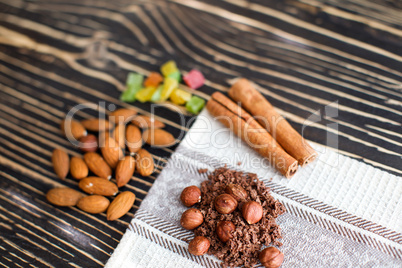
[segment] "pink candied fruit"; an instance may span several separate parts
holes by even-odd
[[[186,75],[183,78],[184,81],[187,85],[188,86],[193,89],[196,89],[204,85],[205,79],[202,73],[199,71],[195,69],[193,69]]]

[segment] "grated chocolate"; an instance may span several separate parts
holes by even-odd
[[[239,172],[225,168],[219,168],[208,176],[208,180],[201,183],[201,202],[197,204],[197,208],[200,210],[204,217],[204,222],[194,230],[195,236],[204,236],[209,239],[211,245],[207,254],[212,254],[222,261],[222,267],[236,267],[238,266],[251,267],[259,263],[258,255],[263,246],[271,244],[278,246],[283,245],[277,240],[282,237],[280,229],[275,219],[286,211],[284,206],[270,195],[270,189],[264,185],[264,183],[258,179],[256,174]],[[221,214],[216,211],[214,207],[214,200],[216,196],[223,194],[226,186],[231,183],[237,184],[243,187],[248,193],[247,201],[253,200],[261,204],[263,208],[263,217],[258,223],[250,225],[243,219],[240,209],[243,203],[239,202],[238,208],[232,214]],[[221,242],[215,232],[216,225],[219,220],[228,220],[233,222],[236,227],[232,234],[234,236],[226,243]]]

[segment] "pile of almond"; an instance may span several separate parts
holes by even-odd
[[[119,192],[118,188],[128,184],[135,171],[143,176],[150,176],[154,171],[154,161],[151,154],[141,147],[144,142],[152,146],[161,147],[167,147],[176,143],[175,138],[168,132],[162,129],[165,124],[153,118],[137,114],[136,110],[126,109],[118,109],[110,114],[108,119],[91,119],[80,121],[65,119],[61,124],[61,129],[65,137],[77,145],[84,154],[83,157],[74,156],[70,158],[64,150],[58,148],[53,151],[52,160],[54,171],[60,179],[65,179],[69,173],[75,179],[79,180],[78,186],[87,196],[79,191],[69,188],[55,188],[48,191],[46,197],[49,202],[58,206],[76,206],[86,212],[94,214],[106,212],[107,220],[115,220],[126,214],[133,206],[135,199],[135,194],[129,191]],[[106,197],[116,196],[112,202]],[[126,145],[128,149],[128,155],[125,155]],[[111,181],[114,172],[115,183]],[[89,134],[88,131],[99,135]]]

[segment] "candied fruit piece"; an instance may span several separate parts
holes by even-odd
[[[160,85],[157,89],[153,94],[151,97],[150,101],[153,102],[155,102],[160,101],[161,97],[161,94],[163,89],[163,85]]]
[[[120,99],[121,100],[125,102],[133,102],[136,100],[136,96],[137,92],[141,90],[144,77],[143,75],[136,73],[134,73],[130,72],[127,77],[126,86],[126,90],[121,94]]]
[[[181,89],[179,89],[178,88],[174,90],[170,96],[170,100],[174,103],[178,105],[183,105],[191,99],[192,95],[191,93]]]
[[[198,114],[201,111],[205,104],[205,100],[196,96],[192,96],[190,100],[186,103],[186,107],[187,111],[188,111],[194,114]]]
[[[178,69],[176,65],[175,61],[171,60],[165,63],[161,66],[161,72],[164,77],[166,77],[171,74],[177,71],[178,71]]]
[[[170,96],[174,90],[175,89],[177,88],[178,84],[177,80],[174,79],[169,77],[166,77],[164,81],[163,90],[162,89],[160,100],[162,101],[166,101]]]
[[[162,75],[157,72],[151,72],[150,74],[145,81],[144,84],[145,87],[155,87],[159,86],[159,85],[163,80],[163,79]]]
[[[168,77],[172,78],[178,81],[179,83],[181,80],[181,74],[179,70],[177,71],[172,73],[167,76]]]
[[[191,88],[194,89],[196,89],[204,85],[205,79],[201,72],[195,69],[193,69],[187,74],[183,77],[184,82]]]
[[[150,86],[142,89],[136,93],[136,99],[141,102],[143,103],[149,101],[157,89],[158,88]]]

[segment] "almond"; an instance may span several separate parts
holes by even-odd
[[[52,161],[54,170],[57,176],[61,179],[65,179],[68,173],[69,169],[69,158],[68,154],[64,151],[60,149],[55,149],[53,152],[52,157]]]
[[[98,142],[99,148],[104,147],[105,143],[106,140],[111,136],[109,131],[103,131],[99,132],[98,138]]]
[[[133,125],[128,125],[126,129],[126,140],[127,146],[129,150],[131,153],[135,153],[141,148],[143,143],[140,129],[137,127]]]
[[[98,146],[97,137],[91,134],[87,134],[89,135],[80,138],[79,140],[80,142],[79,147],[81,151],[86,152],[94,152],[97,150]]]
[[[93,173],[102,178],[106,179],[110,179],[111,177],[112,171],[110,167],[109,166],[100,155],[94,152],[89,152],[84,155],[84,160],[88,167]]]
[[[112,126],[108,120],[103,119],[99,119],[93,118],[95,119],[89,119],[81,121],[81,123],[87,130],[99,132],[100,131],[104,131],[112,128]]]
[[[177,142],[176,141],[172,134],[164,130],[160,129],[149,128],[144,131],[142,137],[145,142],[150,145],[157,147],[168,147],[173,145]]]
[[[84,195],[78,191],[75,190],[70,188],[64,187],[60,187],[62,188],[54,188],[48,191],[46,195],[47,200],[51,203],[58,206],[75,206]]]
[[[71,119],[68,120],[63,120],[61,123],[60,127],[63,134],[66,137],[70,140],[70,137],[74,138],[76,140],[80,139],[82,137],[87,135],[87,132],[83,125],[79,122],[75,120]]]
[[[152,174],[154,170],[154,161],[150,153],[144,149],[141,149],[137,152],[136,157],[136,170],[140,175],[144,176],[148,176]]]
[[[80,179],[84,178],[88,176],[88,168],[85,162],[82,158],[73,156],[71,159],[70,164],[70,173],[72,177],[76,179]]]
[[[120,160],[117,166],[115,171],[116,181],[118,187],[121,187],[127,184],[133,175],[135,168],[135,160],[133,157],[129,156],[125,156],[122,160]]]
[[[125,147],[125,127],[127,127],[123,124],[117,124],[112,134],[112,138],[114,138],[117,142],[120,147],[120,148],[124,149]]]
[[[110,137],[109,137],[105,139],[105,143],[103,147],[102,145],[101,148],[102,155],[104,159],[111,168],[116,168],[118,161],[123,157],[123,153],[122,150],[116,140]]]
[[[113,221],[121,217],[127,213],[132,207],[134,203],[135,199],[135,194],[129,191],[125,191],[125,192],[120,193],[111,203],[107,211],[107,220],[112,221]]]
[[[77,202],[77,207],[84,211],[92,214],[96,214],[104,212],[108,207],[110,203],[110,202],[106,197],[99,195],[92,195],[90,196],[86,196],[80,199],[78,203]]]
[[[130,109],[121,108],[114,111],[109,114],[109,121],[113,124],[124,124],[128,122],[133,119],[133,118],[137,113],[137,111]]]
[[[153,117],[143,116],[145,115],[140,115],[136,117],[131,121],[132,123],[140,128],[144,129],[149,128],[161,128],[165,127],[165,124],[162,122],[157,120]]]
[[[118,191],[118,189],[116,185],[110,181],[97,177],[91,176],[80,180],[80,181],[78,185],[80,189],[89,194],[99,195],[106,196],[111,196],[115,195]]]

